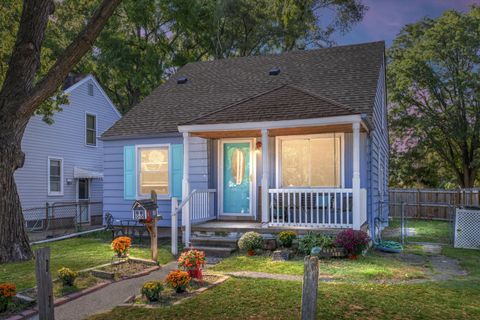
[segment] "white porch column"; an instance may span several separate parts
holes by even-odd
[[[360,141],[360,122],[356,122],[352,124],[353,134],[353,175],[352,179],[353,199],[353,206],[352,210],[353,214],[353,230],[359,230],[361,226],[360,223],[360,212],[361,208],[360,199]]]
[[[187,198],[190,192],[189,173],[189,140],[190,134],[187,132],[183,132],[183,143],[184,151],[183,158],[183,169],[182,192],[182,201]],[[186,203],[182,210],[182,223],[184,227],[184,233],[183,238],[185,247],[189,247],[190,243],[190,236],[191,228],[190,224],[189,203]]]
[[[269,162],[269,144],[268,129],[262,129],[261,131],[262,135],[261,139],[262,145],[262,171],[261,190],[262,196],[261,194],[262,204],[262,214],[261,219],[263,227],[267,227],[269,222],[268,213],[268,208],[269,198],[268,200],[269,192],[268,194],[269,186],[269,173],[270,169]]]

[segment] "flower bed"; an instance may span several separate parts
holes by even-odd
[[[228,278],[227,276],[211,274],[204,274],[202,280],[192,279],[189,284],[182,293],[178,293],[175,289],[167,285],[165,285],[158,298],[158,301],[149,301],[145,296],[139,295],[130,297],[119,307],[134,307],[157,308],[170,306],[179,303],[184,300],[192,297],[206,290],[223,282]]]
[[[154,261],[132,258],[127,259],[119,261],[109,264],[101,266],[90,271],[95,276],[99,278],[110,280],[117,280],[126,279],[146,274],[158,269],[160,268]]]

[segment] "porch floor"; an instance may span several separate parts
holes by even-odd
[[[311,228],[298,226],[296,227],[262,227],[262,223],[258,222],[250,221],[226,221],[214,220],[190,226],[193,232],[197,231],[200,232],[231,232],[244,233],[250,231],[255,231],[259,233],[269,234],[273,234],[278,233],[282,231],[291,230],[295,231],[299,234],[304,234],[309,231],[314,231],[334,235],[344,229],[340,228]]]

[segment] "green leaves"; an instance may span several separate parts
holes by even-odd
[[[390,115],[393,137],[401,138],[408,134],[422,141],[422,145],[430,152],[434,152],[441,160],[442,164],[457,178],[457,183],[463,187],[473,187],[479,167],[477,158],[480,157],[480,101],[479,97],[480,27],[480,7],[473,7],[467,15],[454,11],[448,11],[436,20],[428,19],[404,27],[388,52],[388,83],[390,99],[392,106]]]

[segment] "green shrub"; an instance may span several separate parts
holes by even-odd
[[[149,281],[145,283],[144,284],[141,289],[141,294],[147,298],[147,300],[151,302],[159,300],[160,294],[163,289],[163,285],[161,281]]]
[[[75,280],[78,276],[78,273],[68,268],[64,267],[60,269],[59,269],[57,273],[59,278],[64,286],[73,286]]]
[[[238,245],[241,250],[254,250],[262,248],[263,240],[262,236],[258,233],[251,231],[252,232],[247,232],[241,236],[241,237],[238,242]]]
[[[293,242],[296,238],[297,236],[295,232],[291,231],[283,231],[279,233],[277,239],[281,247],[287,248],[291,248],[293,244]]]
[[[317,233],[311,232],[306,233],[303,237],[299,239],[298,244],[299,251],[305,254],[310,254],[312,247],[330,248],[334,247],[334,239],[329,236]]]

